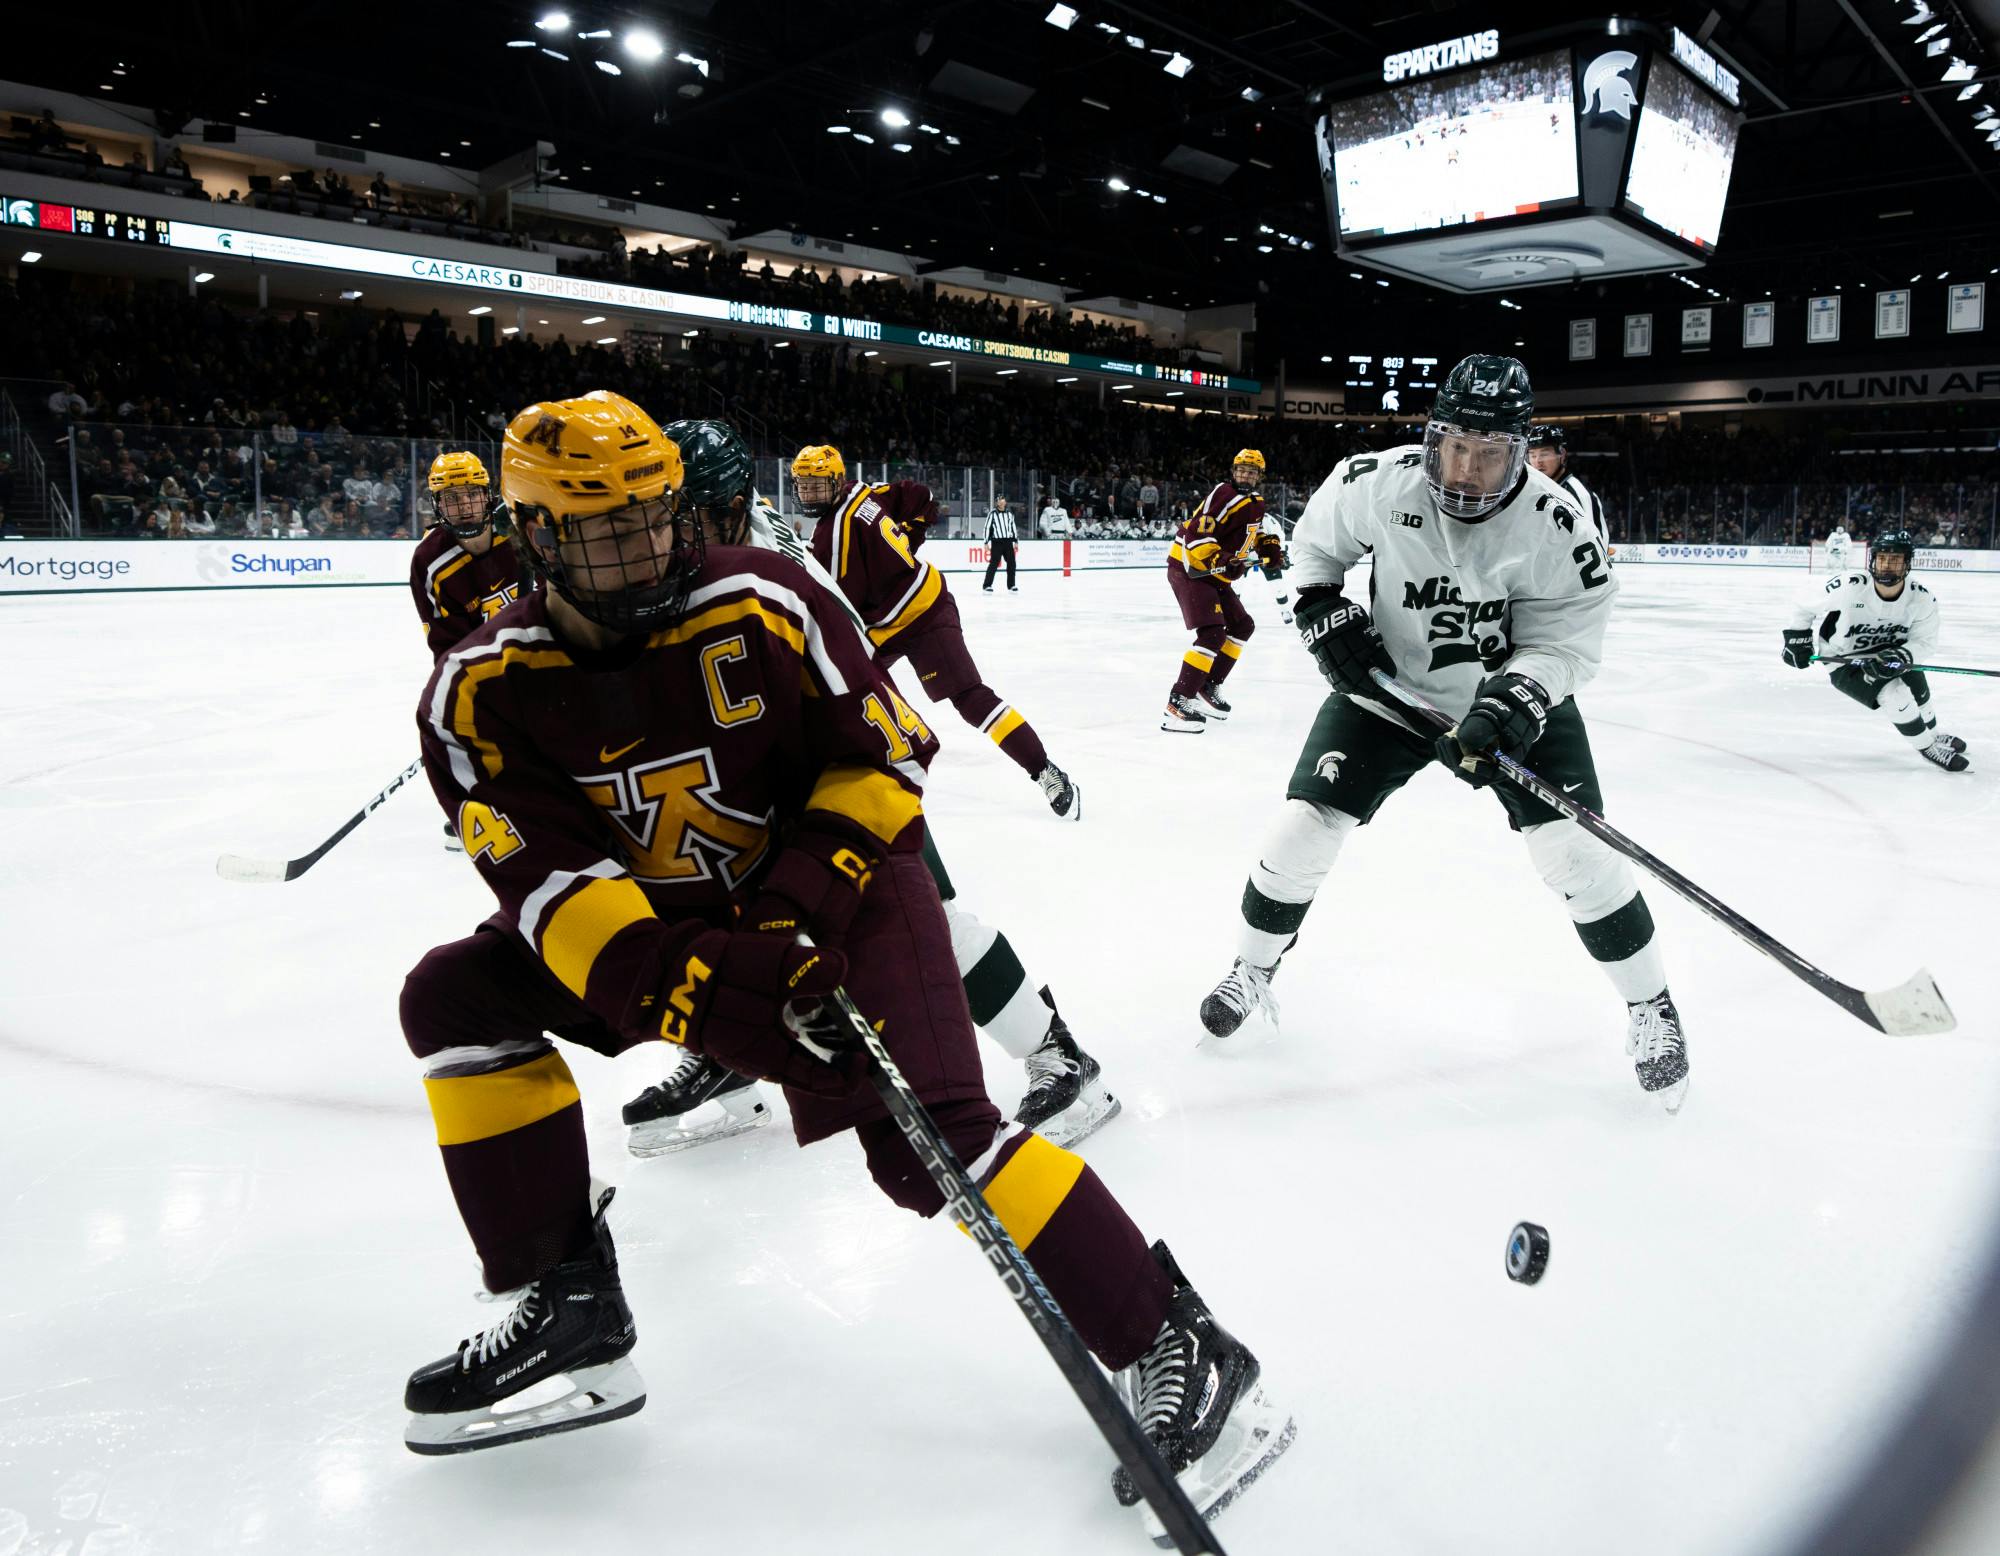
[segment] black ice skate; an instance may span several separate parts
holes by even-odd
[[[1924,759],[1949,772],[1962,772],[1969,769],[1969,760],[1964,754],[1967,748],[1964,741],[1949,735],[1940,733],[1919,753]]]
[[[1253,1011],[1262,1009],[1275,1028],[1278,1018],[1278,1005],[1271,990],[1271,980],[1277,969],[1255,966],[1238,957],[1230,971],[1201,1003],[1200,1020],[1209,1033],[1217,1037],[1228,1037],[1237,1031]]]
[[[463,1341],[457,1351],[415,1372],[406,1384],[405,1405],[413,1414],[405,1433],[406,1446],[423,1455],[463,1453],[614,1420],[637,1412],[646,1402],[645,1384],[628,1356],[637,1341],[634,1322],[619,1280],[615,1248],[604,1216],[614,1191],[605,1187],[596,1205],[592,1245],[522,1289],[505,1295],[513,1304],[506,1317],[484,1332]]]
[[[1207,716],[1196,702],[1177,693],[1171,693],[1160,727],[1165,732],[1198,734],[1204,732],[1209,721]]]
[[[1667,990],[1651,999],[1628,1005],[1628,1030],[1626,1052],[1635,1057],[1635,1069],[1641,1088],[1660,1097],[1669,1113],[1678,1113],[1686,1094],[1689,1068],[1679,1016]]]
[[[1050,761],[1036,777],[1036,781],[1047,799],[1051,809],[1058,819],[1069,821],[1080,821],[1081,813],[1080,787],[1061,769]]]
[[[1034,1130],[1057,1146],[1071,1147],[1089,1136],[1118,1113],[1122,1105],[1101,1083],[1099,1062],[1080,1048],[1056,1009],[1046,987],[1039,992],[1053,1013],[1048,1033],[1039,1047],[1025,1061],[1031,1084],[1015,1114],[1015,1121]]]
[[[689,1051],[665,1082],[649,1088],[625,1105],[621,1116],[630,1129],[627,1146],[634,1156],[645,1158],[668,1154],[747,1132],[770,1122],[772,1114],[757,1091],[755,1080]]]
[[[446,821],[443,828],[444,838],[444,845],[448,851],[463,854],[464,848],[456,827],[452,822]]]
[[[1115,1386],[1202,1517],[1216,1517],[1293,1443],[1296,1423],[1265,1396],[1255,1355],[1221,1327],[1185,1278],[1163,1241],[1154,1243],[1151,1253],[1173,1280],[1174,1290],[1167,1316],[1146,1354],[1114,1377]],[[1139,1491],[1122,1465],[1113,1474],[1113,1491],[1122,1506],[1139,1502]],[[1171,1548],[1171,1541],[1148,1508],[1146,1525],[1156,1545]]]
[[[1197,708],[1204,713],[1210,722],[1226,721],[1233,710],[1232,706],[1223,696],[1217,686],[1207,685],[1199,692],[1196,701]]]

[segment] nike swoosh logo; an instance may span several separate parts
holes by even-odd
[[[609,763],[632,750],[638,745],[642,743],[646,737],[642,736],[632,742],[613,751],[605,748],[600,748],[599,760],[603,763]]]
[[[1562,785],[1562,789],[1564,793],[1572,793],[1581,786],[1581,780],[1577,783],[1573,784]]]

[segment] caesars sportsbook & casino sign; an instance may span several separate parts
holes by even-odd
[[[634,285],[153,217],[140,217],[0,195],[0,223],[77,236],[92,236],[265,263],[307,266],[354,275],[373,275],[578,305],[782,330],[834,339],[871,342],[1059,368],[1105,377],[1164,383],[1219,392],[1258,393],[1260,381],[1213,371],[1119,360],[1088,353],[907,327],[863,318],[760,305]]]

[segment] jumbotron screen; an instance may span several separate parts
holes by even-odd
[[[1343,238],[1389,235],[1450,227],[1529,212],[1580,198],[1571,55],[1565,49],[1433,81],[1421,81],[1331,107],[1322,129],[1332,152],[1339,230]]]
[[[1713,248],[1719,236],[1741,117],[1696,84],[1694,78],[1657,54],[1650,65],[1643,106],[1638,116],[1624,204],[1647,221],[1705,249]]]

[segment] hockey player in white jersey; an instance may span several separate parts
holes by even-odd
[[[1938,730],[1927,678],[1918,666],[1934,657],[1940,631],[1937,598],[1911,576],[1916,547],[1909,532],[1899,530],[1879,535],[1871,545],[1868,572],[1843,573],[1816,587],[1800,602],[1783,634],[1785,663],[1807,669],[1816,656],[1843,660],[1830,677],[1836,690],[1887,716],[1900,736],[1925,760],[1951,773],[1969,770],[1966,742]]]
[[[1531,466],[1551,478],[1569,494],[1576,511],[1589,518],[1601,537],[1605,534],[1601,505],[1593,494],[1570,468],[1567,430],[1556,424],[1537,424],[1530,431],[1528,460]]]
[[[1030,1083],[1015,1118],[1059,1146],[1075,1145],[1107,1122],[1122,1106],[1101,1082],[1099,1062],[1077,1045],[1046,987],[1036,985],[1006,936],[963,908],[927,829],[924,854],[942,899],[953,947],[973,1022],[1011,1056],[1025,1063]],[[738,435],[724,422],[683,420],[661,429],[680,447],[685,474],[680,500],[702,511],[711,543],[742,545],[779,552],[810,573],[853,615],[853,609],[787,521],[754,492],[754,459]],[[771,1118],[755,1081],[690,1050],[663,1083],[649,1088],[623,1108],[630,1150],[639,1157],[665,1154],[760,1127]]]
[[[1208,1032],[1226,1038],[1258,1007],[1276,1017],[1270,982],[1347,837],[1411,777],[1435,759],[1476,788],[1494,784],[1497,753],[1520,760],[1594,812],[1604,808],[1582,716],[1571,696],[1596,673],[1615,585],[1598,529],[1559,485],[1526,465],[1532,396],[1525,368],[1511,357],[1471,356],[1455,366],[1440,390],[1423,442],[1348,458],[1316,490],[1291,538],[1297,626],[1331,687],[1294,766],[1283,808],[1244,886],[1237,960],[1200,1008]],[[1587,951],[1607,975],[1628,1009],[1627,1045],[1641,1086],[1677,1112],[1688,1081],[1687,1051],[1646,903],[1623,856],[1511,783],[1493,789],[1549,889],[1561,898]],[[1375,668],[1391,673],[1458,720],[1454,732],[1437,738],[1408,726],[1369,676]],[[1371,610],[1342,593],[1349,570],[1372,552]]]
[[[1843,524],[1836,524],[1825,540],[1828,570],[1836,576],[1847,572],[1850,547],[1850,537]]]

